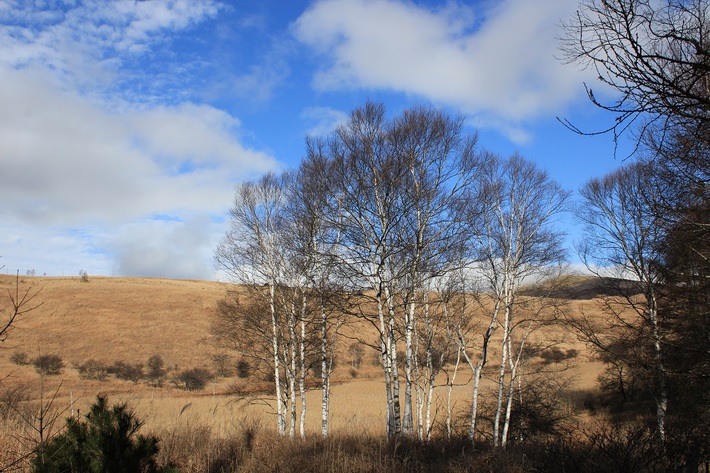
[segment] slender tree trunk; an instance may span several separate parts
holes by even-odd
[[[399,375],[397,363],[395,315],[394,305],[388,285],[380,278],[380,285],[381,291],[378,295],[378,312],[380,319],[381,341],[384,345],[382,354],[386,388],[387,392],[388,416],[388,437],[397,436],[401,434],[402,426],[400,408],[399,385]],[[379,295],[384,294],[384,299]]]
[[[283,397],[281,389],[280,363],[279,348],[280,350],[279,335],[279,326],[276,312],[275,295],[275,285],[271,282],[269,286],[270,292],[270,308],[272,323],[272,344],[274,356],[274,378],[277,412],[277,425],[279,434],[284,436],[286,429],[286,425],[284,407],[282,401]]]
[[[296,393],[296,380],[297,364],[296,334],[295,327],[296,323],[295,310],[295,293],[291,303],[291,310],[289,311],[288,330],[289,339],[288,348],[289,365],[287,370],[288,382],[288,392],[290,401],[289,408],[289,435],[291,438],[295,437],[297,418]]]
[[[471,419],[469,431],[469,438],[473,445],[475,445],[475,437],[477,418],[478,403],[480,383],[483,367],[486,365],[488,357],[488,351],[490,340],[495,330],[498,319],[498,314],[500,307],[500,298],[498,298],[492,313],[488,328],[484,334],[480,357],[478,362],[473,369],[473,385],[472,402]],[[465,351],[465,347],[462,347],[464,356],[470,367],[473,365]],[[463,344],[463,337],[459,333],[459,340]]]
[[[306,395],[306,376],[307,372],[305,347],[306,333],[307,299],[305,291],[302,291],[302,301],[300,327],[301,329],[299,344],[300,371],[299,376],[299,386],[301,405],[300,421],[299,426],[299,431],[301,438],[305,438],[305,423],[307,410]]]
[[[393,417],[394,435],[399,436],[402,432],[400,396],[399,370],[398,363],[398,357],[396,339],[395,312],[389,291],[387,290],[388,316],[387,334],[389,339],[389,349],[391,376],[392,398]]]
[[[327,313],[321,296],[321,381],[322,381],[321,390],[322,397],[321,402],[321,435],[327,438],[329,431],[330,380],[329,352],[328,347],[328,322]]]
[[[426,440],[429,441],[431,440],[432,425],[432,420],[431,411],[432,403],[434,392],[435,384],[435,380],[437,372],[433,368],[431,364],[428,365],[429,372],[428,381],[427,392],[425,396],[426,400],[426,409],[425,430]],[[432,351],[428,350],[427,356],[430,361],[432,359],[431,352]]]
[[[509,354],[508,349],[510,333],[510,308],[507,303],[504,312],[503,341],[501,347],[501,361],[498,379],[498,388],[496,410],[494,425],[494,430],[493,434],[494,438],[494,446],[500,446],[500,428],[503,404],[504,391],[506,368],[508,361]]]
[[[512,405],[514,397],[516,377],[524,342],[521,343],[520,350],[513,362],[511,337],[508,337],[508,346],[510,373],[510,377],[508,385],[508,390],[505,414],[503,428],[501,438],[501,446],[506,447],[512,411]]]
[[[454,365],[453,373],[450,378],[447,379],[447,391],[446,414],[445,425],[447,438],[451,440],[452,434],[452,404],[451,400],[453,388],[458,371],[460,363],[462,351],[461,347],[458,347],[457,350],[456,361]]]
[[[402,430],[405,435],[413,436],[413,417],[412,400],[413,368],[415,355],[413,345],[415,306],[415,298],[416,294],[412,292],[410,301],[405,314],[405,386],[404,409],[404,414],[402,422]]]
[[[665,419],[667,410],[668,398],[666,379],[667,376],[663,359],[663,355],[658,321],[657,304],[655,294],[651,293],[647,296],[648,302],[648,317],[651,323],[654,346],[654,353],[656,368],[656,375],[658,379],[658,394],[655,398],[656,404],[656,416],[657,430],[659,438],[665,450],[666,433],[665,430]]]
[[[385,317],[384,302],[381,296],[383,290],[381,288],[376,298],[378,313],[378,317],[380,337],[380,356],[384,374],[386,395],[386,432],[388,439],[395,435],[396,428],[395,423],[393,394],[392,391],[391,349],[391,341],[388,332],[388,326]],[[381,281],[379,286],[382,287]]]

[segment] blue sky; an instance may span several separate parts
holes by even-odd
[[[427,0],[278,0],[26,1],[0,0],[0,264],[5,272],[35,270],[37,275],[114,275],[214,279],[212,253],[223,232],[235,184],[268,171],[294,168],[303,154],[305,135],[327,133],[367,100],[382,101],[392,115],[415,104],[427,104],[465,115],[468,131],[479,131],[480,146],[504,156],[516,151],[539,164],[564,186],[573,191],[593,176],[600,176],[621,164],[610,136],[581,137],[564,128],[555,117],[568,118],[584,129],[597,130],[612,122],[585,98],[583,81],[595,87],[594,74],[559,62],[559,22],[575,13],[575,0]],[[563,222],[574,238],[575,230],[568,215]]]

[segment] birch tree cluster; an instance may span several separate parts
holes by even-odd
[[[306,139],[306,155],[296,171],[270,175],[238,185],[231,214],[231,227],[216,251],[217,265],[243,289],[221,304],[214,333],[269,372],[276,398],[276,416],[279,433],[303,434],[309,373],[316,372],[322,395],[322,435],[329,434],[329,385],[339,327],[357,319],[371,327],[376,339],[360,338],[377,353],[383,381],[387,435],[430,439],[434,428],[436,389],[445,392],[444,430],[453,435],[451,391],[460,384],[471,388],[468,434],[473,442],[479,430],[481,381],[485,375],[494,380],[492,430],[495,445],[507,444],[517,404],[523,402],[523,367],[534,346],[530,335],[549,318],[553,309],[542,299],[522,296],[522,286],[551,276],[564,260],[560,234],[554,225],[569,195],[538,166],[518,155],[505,158],[477,149],[477,135],[465,132],[463,120],[433,108],[416,107],[389,118],[382,104],[368,103],[352,112],[348,121],[326,137]]]

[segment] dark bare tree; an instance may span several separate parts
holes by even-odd
[[[7,293],[10,307],[6,313],[4,308],[3,313],[0,319],[0,343],[5,342],[15,323],[28,313],[37,308],[42,304],[36,302],[35,299],[40,291],[33,291],[31,287],[21,290],[20,280],[18,271],[16,277],[14,290],[8,290]]]
[[[625,369],[638,371],[640,366],[649,366],[648,374],[636,378],[653,380],[648,387],[656,403],[656,428],[660,441],[665,443],[668,402],[665,331],[659,312],[664,259],[662,243],[665,238],[663,222],[659,216],[658,206],[663,197],[652,163],[640,162],[625,166],[601,179],[592,179],[580,190],[584,201],[577,214],[585,226],[584,238],[579,246],[580,256],[588,268],[597,275],[613,296],[606,299],[603,308],[608,317],[603,328],[585,316],[574,322],[580,332],[616,369],[620,376]],[[651,354],[648,361],[632,355],[635,350]]]
[[[618,92],[619,96],[607,102],[595,95],[591,84],[586,84],[587,95],[595,105],[614,114],[616,118],[608,129],[589,132],[583,131],[566,121],[568,127],[583,134],[612,133],[615,141],[628,130],[636,131],[639,145],[648,132],[662,130],[656,137],[656,144],[664,147],[666,131],[680,128],[686,136],[707,142],[710,119],[710,3],[706,0],[663,0],[659,2],[647,0],[584,0],[575,16],[565,23],[562,50],[565,60],[583,66],[593,68],[604,87]]]

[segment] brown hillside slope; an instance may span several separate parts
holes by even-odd
[[[224,296],[226,286],[216,282],[134,278],[89,277],[89,283],[78,278],[20,277],[20,290],[39,291],[35,301],[44,304],[18,322],[6,341],[0,345],[0,378],[4,386],[25,385],[36,397],[41,379],[32,366],[16,366],[9,359],[18,350],[33,358],[41,354],[59,354],[67,365],[62,375],[48,377],[45,389],[51,390],[61,382],[61,396],[64,400],[81,398],[85,405],[99,393],[107,393],[118,399],[129,401],[147,416],[148,425],[159,429],[192,415],[197,419],[215,418],[227,429],[231,416],[214,415],[221,409],[236,409],[233,396],[227,395],[237,383],[254,384],[255,380],[219,379],[201,391],[190,393],[178,390],[167,383],[162,389],[155,389],[144,382],[134,383],[109,377],[106,382],[82,380],[74,366],[92,358],[109,365],[117,361],[146,364],[149,357],[156,354],[163,357],[166,367],[174,371],[195,367],[213,368],[208,356],[217,350],[209,339],[209,330],[216,302]],[[334,426],[350,430],[356,424],[364,430],[381,429],[382,402],[374,401],[385,395],[381,383],[381,369],[372,363],[374,351],[367,349],[362,367],[352,375],[346,350],[352,339],[341,337],[341,355],[335,375],[333,414]],[[566,347],[579,349],[580,355],[573,360],[579,386],[591,387],[600,368],[584,354],[584,347],[562,327],[545,327],[536,337],[564,338]],[[9,308],[8,291],[14,291],[16,277],[0,275],[0,309],[4,315]],[[311,429],[318,430],[319,391],[314,389],[309,395],[308,423]],[[569,310],[594,311],[594,300],[580,299],[570,292]],[[461,386],[460,392],[463,407],[470,394],[469,386]],[[272,425],[268,407],[261,403],[255,407],[267,413],[266,424]],[[182,415],[183,406],[192,404],[189,414]],[[460,376],[463,383],[468,376],[465,366]],[[373,330],[367,323],[361,323],[361,330]],[[239,415],[257,415],[250,410]],[[361,402],[371,395],[373,402]],[[374,333],[363,338],[374,340]]]
[[[224,295],[224,285],[213,282],[131,278],[113,278],[91,277],[88,282],[82,282],[80,278],[54,278],[20,277],[20,293],[25,290],[40,291],[34,300],[42,305],[17,322],[0,355],[0,372],[7,372],[6,361],[10,351],[19,350],[26,352],[31,358],[41,354],[59,353],[67,364],[93,359],[106,362],[118,360],[130,363],[146,362],[153,354],[160,354],[168,366],[184,366],[205,363],[211,348],[203,339],[208,335],[211,312],[217,300]],[[15,277],[0,276],[0,306],[5,312],[9,305],[8,290],[14,291]]]

